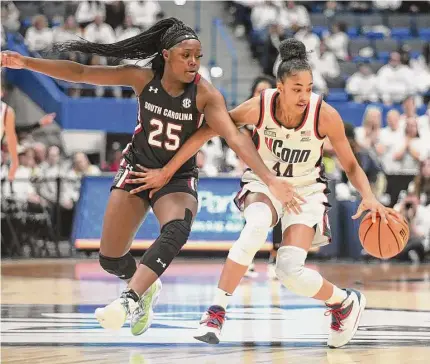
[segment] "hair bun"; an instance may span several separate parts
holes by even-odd
[[[289,38],[283,41],[282,41],[279,47],[279,51],[282,61],[289,61],[295,59],[307,61],[307,55],[306,48],[304,43],[294,38]]]

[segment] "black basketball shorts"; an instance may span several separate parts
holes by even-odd
[[[198,178],[187,176],[175,175],[169,182],[168,184],[163,187],[153,195],[151,199],[149,197],[149,190],[145,190],[138,193],[136,195],[145,200],[149,201],[152,208],[156,201],[165,195],[172,193],[181,192],[188,193],[198,199],[197,188],[198,182]],[[114,189],[121,189],[129,192],[134,189],[140,186],[139,184],[126,184],[126,179],[136,178],[129,172],[134,170],[139,172],[139,169],[128,163],[122,163],[114,179],[111,187],[111,191]]]

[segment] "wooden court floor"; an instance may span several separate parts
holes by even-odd
[[[276,281],[267,280],[265,262],[257,263],[258,278],[244,280],[233,297],[220,345],[211,346],[194,340],[192,336],[201,314],[210,303],[221,268],[221,261],[189,259],[184,258],[175,262],[162,278],[164,284],[152,326],[143,336],[132,337],[128,325],[118,332],[104,331],[92,316],[95,308],[106,304],[117,297],[124,287],[122,282],[104,273],[96,260],[35,260],[2,262],[1,321],[2,363],[67,364],[71,363],[190,364],[242,363],[337,364],[362,363],[377,364],[430,363],[430,265],[418,266],[379,264],[339,264],[310,262],[309,266],[319,270],[324,276],[342,287],[355,287],[367,296],[368,305],[355,338],[349,345],[341,349],[328,349],[325,344],[329,325],[324,306],[318,301],[301,298],[290,293]]]

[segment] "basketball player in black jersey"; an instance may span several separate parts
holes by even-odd
[[[139,108],[135,130],[131,143],[126,148],[120,170],[115,178],[105,214],[99,256],[101,266],[108,272],[128,282],[128,286],[118,299],[105,307],[96,310],[96,316],[103,328],[120,329],[131,314],[131,330],[134,335],[142,334],[150,325],[152,317],[152,307],[155,303],[161,287],[158,277],[162,275],[187,240],[197,211],[197,169],[193,157],[182,166],[167,185],[154,193],[146,191],[136,194],[129,192],[137,186],[129,183],[136,168],[161,168],[170,160],[181,146],[199,128],[203,112],[208,125],[226,140],[229,145],[262,179],[278,199],[285,203],[295,204],[297,198],[291,185],[273,176],[259,156],[250,139],[238,131],[228,114],[223,97],[213,86],[199,76],[198,72],[202,55],[201,45],[195,32],[174,17],[160,21],[144,32],[134,37],[112,44],[97,44],[85,41],[73,41],[55,46],[60,51],[75,51],[122,59],[150,59],[151,69],[134,66],[86,66],[69,61],[36,59],[11,52],[1,52],[2,67],[25,68],[67,81],[100,85],[127,85],[133,88],[138,98]],[[160,235],[143,256],[138,266],[129,251],[134,236],[151,206],[161,226]]]

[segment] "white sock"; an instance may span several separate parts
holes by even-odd
[[[227,308],[229,301],[232,296],[233,295],[219,288],[217,288],[216,291],[213,301],[213,304],[211,305],[215,305],[223,307],[225,309]]]
[[[333,293],[331,297],[326,301],[327,304],[332,305],[339,304],[343,302],[347,297],[347,293],[346,291],[341,289],[334,285]]]

